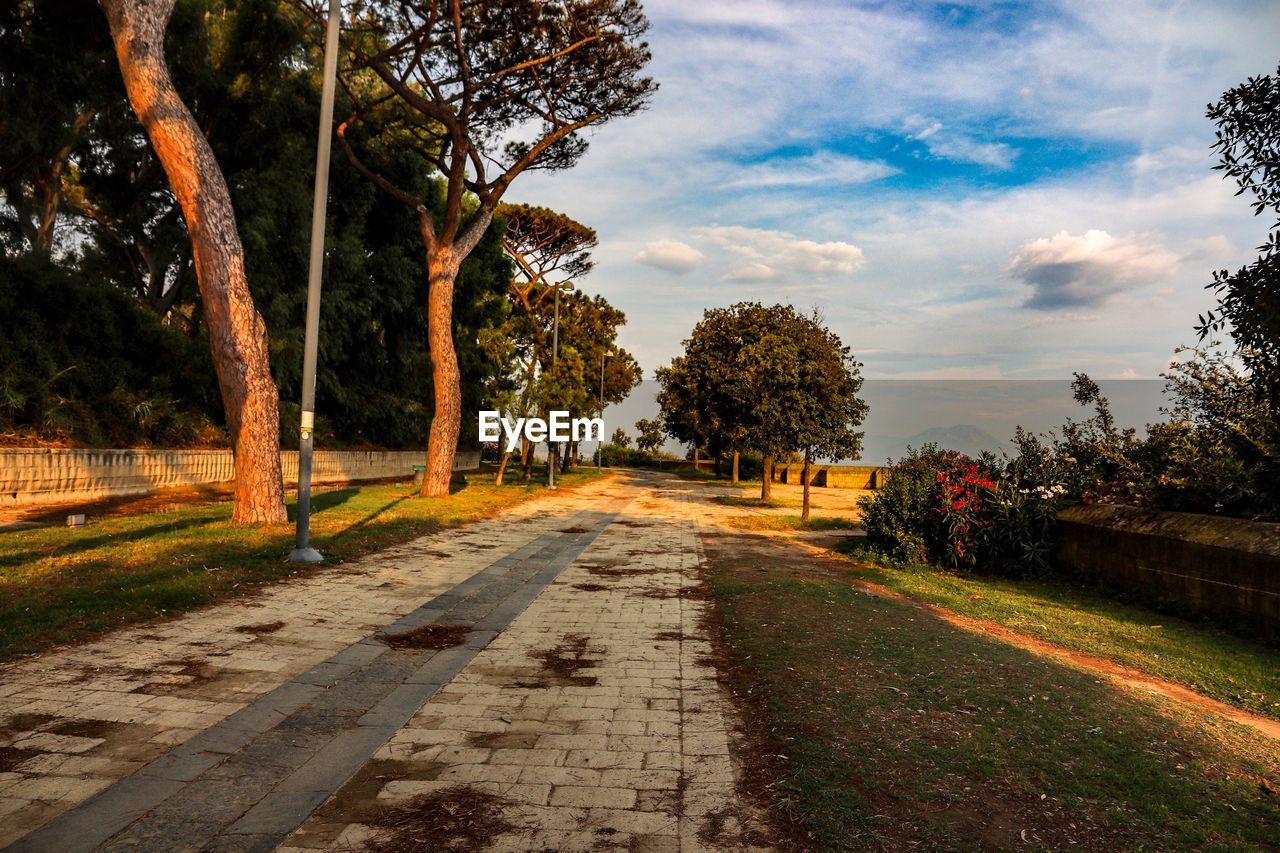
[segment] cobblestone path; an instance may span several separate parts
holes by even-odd
[[[0,669],[0,842],[16,850],[266,850],[281,849],[732,850],[764,846],[764,834],[736,793],[737,771],[731,750],[732,712],[719,692],[702,623],[704,603],[695,592],[701,557],[694,486],[657,475],[627,475],[516,507],[493,519],[422,539],[239,601]]]

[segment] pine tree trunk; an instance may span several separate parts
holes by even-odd
[[[695,471],[699,470],[700,462],[700,452],[699,448],[695,447],[694,450],[693,459]]]
[[[511,456],[511,452],[504,450],[500,460],[500,464],[495,477],[495,485],[499,486],[503,485],[504,474]]]
[[[810,515],[810,480],[811,452],[809,448],[806,448],[804,456],[804,463],[802,475],[803,491],[802,514],[802,522],[808,523]]]
[[[458,262],[450,246],[431,246],[433,239],[424,234],[424,239],[429,247],[427,254],[428,278],[428,339],[432,368],[434,406],[429,435],[425,474],[420,492],[423,497],[448,495],[461,424],[461,402],[460,371],[453,338],[453,301]]]
[[[731,483],[736,485],[739,481],[739,452],[735,450],[732,455]]]
[[[522,460],[523,468],[522,481],[527,482],[531,481],[533,461],[533,445],[528,439],[522,437]]]
[[[99,0],[109,24],[128,98],[158,156],[181,208],[191,241],[202,306],[234,454],[234,524],[286,522],[280,461],[278,391],[270,374],[267,331],[248,289],[243,254],[227,185],[209,144],[174,87],[164,59],[164,33],[176,0]]]
[[[769,501],[771,497],[771,487],[774,458],[772,455],[766,455],[763,460],[762,467],[762,482],[761,501]]]

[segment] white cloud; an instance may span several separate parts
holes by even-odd
[[[735,226],[713,226],[694,230],[698,234],[731,253],[748,259],[748,263],[738,267],[729,276],[745,281],[744,276],[750,276],[750,280],[761,280],[764,267],[782,273],[796,272],[814,275],[848,275],[863,267],[865,260],[862,248],[843,241],[819,242],[800,238],[786,231]]]
[[[658,240],[650,242],[635,256],[635,260],[645,264],[679,274],[690,272],[700,266],[705,257],[701,251],[683,242],[671,240]]]
[[[1011,169],[1019,152],[1008,144],[982,142],[950,130],[940,121],[925,119],[919,116],[909,116],[905,123],[908,130],[921,129],[909,134],[909,138],[924,144],[932,156],[944,159],[981,165],[1003,170]]]
[[[865,183],[896,174],[899,170],[883,162],[833,154],[829,152],[820,152],[802,157],[771,160],[748,166],[732,166],[736,177],[728,183],[728,187],[754,187],[759,188],[804,186],[819,184],[831,186]]]
[[[948,139],[934,139],[926,143],[931,153],[939,157],[950,160],[977,164],[1003,170],[1011,169],[1018,152],[1006,143],[984,143],[962,137],[953,137]]]
[[[724,281],[756,282],[776,280],[781,277],[779,271],[765,264],[757,262],[753,262],[736,266],[723,276]]]
[[[1177,271],[1179,256],[1162,246],[1134,235],[1117,238],[1102,230],[1092,229],[1079,237],[1063,230],[1051,238],[1042,238],[1025,243],[1008,268],[1015,277],[1032,286],[1033,292],[1026,302],[1026,307],[1038,309],[1077,309],[1101,305],[1121,293],[1171,275]]]
[[[512,200],[547,205],[589,224],[601,233],[597,272],[585,282],[628,313],[621,341],[650,369],[678,353],[681,338],[709,305],[727,305],[746,294],[823,308],[834,329],[868,357],[867,375],[922,375],[929,370],[976,364],[989,375],[1060,378],[1079,368],[1103,377],[1131,367],[1146,376],[1162,371],[1173,348],[1192,339],[1195,315],[1210,307],[1209,270],[1249,261],[1264,229],[1209,165],[1212,130],[1203,109],[1226,89],[1275,66],[1274,27],[1261,26],[1263,1],[1173,4],[1167,0],[1052,0],[1044,4],[964,4],[979,25],[953,25],[912,4],[847,4],[813,0],[646,0],[658,92],[649,111],[591,132],[592,149],[575,169],[521,175]],[[1150,285],[1127,284],[1124,311],[1109,305],[1029,312],[1023,307],[1032,288],[1007,273],[1012,249],[1061,231],[1081,236],[1091,228],[1114,235],[1155,233],[1181,259],[1159,299]],[[775,150],[850,154],[903,167],[908,181],[725,186],[743,175],[729,170]],[[851,275],[810,275],[778,262],[779,251],[755,244],[756,257],[718,245],[695,229],[719,222],[848,242],[874,261]],[[928,142],[1009,143],[1019,150],[1009,171],[992,168],[972,181],[921,181],[897,145],[913,131]],[[634,261],[647,241],[676,236],[707,255],[697,272],[679,280]],[[778,273],[779,279],[724,282],[724,273],[758,263]],[[997,163],[1003,151],[976,152]]]

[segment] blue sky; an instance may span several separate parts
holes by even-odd
[[[818,309],[865,363],[865,375],[880,378],[1060,378],[1082,369],[1101,377],[1153,378],[1166,367],[1176,346],[1194,342],[1194,317],[1212,303],[1203,287],[1212,269],[1246,262],[1267,228],[1211,169],[1212,131],[1203,111],[1223,90],[1280,64],[1280,3],[1119,0],[1092,2],[854,3],[752,0],[664,0],[644,4],[652,21],[653,74],[662,86],[646,114],[599,128],[583,161],[569,172],[521,176],[511,199],[550,205],[598,229],[597,269],[580,285],[605,296],[629,315],[621,340],[651,372],[674,356],[704,308],[750,299]]]

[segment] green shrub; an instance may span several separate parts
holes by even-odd
[[[930,557],[926,534],[934,504],[941,452],[936,444],[927,444],[919,449],[909,449],[908,456],[894,463],[884,485],[872,495],[862,498],[859,503],[869,546],[892,559],[904,562],[925,561]]]
[[[66,270],[33,256],[0,259],[0,317],[4,318],[4,334],[0,334],[0,431],[95,446],[223,444],[226,440],[220,427],[221,407],[207,342],[165,324],[135,299],[109,283],[88,280],[78,272]]]
[[[900,562],[930,562],[951,568],[963,568],[1014,576],[1040,575],[1048,571],[1057,512],[1061,509],[1065,488],[1059,484],[1026,483],[1028,477],[1044,476],[1052,467],[1052,459],[1041,452],[1029,456],[1025,462],[1020,456],[1001,468],[991,456],[975,459],[928,443],[892,465],[884,487],[859,501],[870,548]]]

